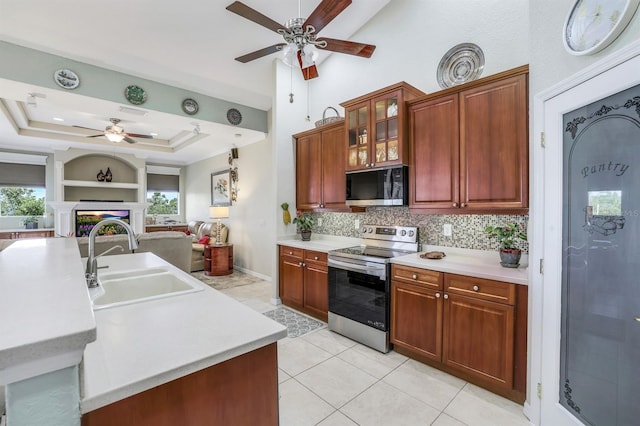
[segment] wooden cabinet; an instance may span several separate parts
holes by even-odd
[[[233,244],[213,244],[209,245],[207,244],[204,248],[204,274],[208,276],[217,276],[228,275],[233,272]]]
[[[406,126],[407,120],[405,101],[425,94],[404,81],[340,104],[346,109],[346,170],[351,171],[395,165],[407,164],[407,146],[408,138]]]
[[[36,238],[42,238],[55,237],[54,230],[50,229],[43,229],[41,230],[34,230],[14,231],[0,232],[0,239],[13,239]]]
[[[392,291],[391,300],[391,340],[395,345],[404,347],[416,352],[429,359],[440,361],[442,348],[442,311],[443,307],[442,288],[443,282],[442,273],[415,268],[405,267],[398,267],[394,265],[391,286]]]
[[[285,246],[280,246],[279,273],[279,295],[283,303],[326,322],[328,315],[328,270],[326,253]]]
[[[409,116],[410,210],[417,212],[462,213],[500,212],[504,213],[523,214],[527,212],[528,202],[528,145],[527,86],[528,66],[519,68],[449,89],[408,102]]]
[[[398,265],[392,265],[391,324],[391,340],[397,351],[429,364],[519,402],[524,401],[526,389],[526,347],[527,287],[514,284]]]
[[[345,145],[343,140],[344,132],[344,121],[294,135],[296,142],[296,210],[347,210],[346,202]]]

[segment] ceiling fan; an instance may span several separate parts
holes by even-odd
[[[144,138],[151,139],[154,137],[150,135],[128,133],[124,132],[124,129],[119,124],[121,120],[117,118],[111,118],[110,121],[112,124],[107,126],[103,132],[99,134],[88,136],[87,137],[91,138],[105,136],[109,141],[114,142],[120,142],[123,140],[131,144],[138,142],[131,138]]]
[[[314,46],[320,49],[368,58],[372,55],[377,46],[373,45],[323,37],[318,40],[318,34],[323,28],[352,3],[352,0],[322,0],[321,2],[306,20],[300,17],[289,19],[285,25],[281,25],[257,11],[239,1],[230,4],[226,9],[273,31],[283,36],[285,43],[279,43],[235,58],[238,62],[246,63],[264,56],[281,51],[286,46],[290,45],[296,49],[296,55],[303,71],[303,77],[307,80],[318,76],[314,63],[309,57],[309,53],[304,51],[307,46]]]

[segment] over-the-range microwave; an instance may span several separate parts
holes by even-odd
[[[350,172],[346,173],[346,204],[350,206],[403,206],[408,205],[408,166],[396,166],[396,167]]]

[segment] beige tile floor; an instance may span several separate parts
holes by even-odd
[[[278,342],[280,410],[280,426],[318,425],[323,426],[423,425],[446,426],[513,426],[529,424],[519,405],[471,384],[394,352],[383,354],[330,331],[325,327],[297,338],[285,338]],[[271,295],[271,282],[263,282],[220,290],[261,313],[276,308],[269,303]]]

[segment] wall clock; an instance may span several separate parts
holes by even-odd
[[[630,21],[639,5],[640,0],[577,0],[566,19],[563,30],[563,42],[567,51],[574,55],[587,55],[595,53],[606,47],[620,35]]]

